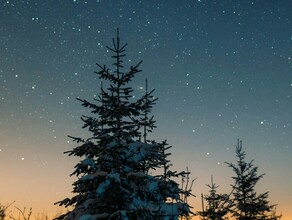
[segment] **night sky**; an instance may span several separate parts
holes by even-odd
[[[269,200],[274,204],[278,204],[278,212],[284,215],[283,220],[292,219],[292,126],[292,0],[147,0],[143,1],[125,0],[25,0],[1,0],[0,5],[0,172],[0,203],[7,204],[15,200],[18,207],[32,207],[34,213],[43,212],[53,215],[61,209],[52,204],[69,196],[74,178],[69,176],[78,160],[62,153],[76,146],[66,135],[88,137],[89,133],[82,128],[81,115],[90,113],[75,99],[79,97],[91,101],[99,93],[100,81],[94,71],[98,70],[95,63],[106,64],[111,67],[112,61],[106,48],[111,42],[116,33],[116,27],[120,29],[121,42],[128,43],[125,67],[133,65],[142,60],[142,72],[131,84],[137,96],[143,94],[145,78],[149,80],[149,87],[156,89],[155,95],[159,98],[153,112],[158,126],[151,136],[158,141],[167,139],[171,146],[173,169],[182,170],[188,167],[192,178],[197,178],[192,191],[197,197],[191,201],[195,211],[201,210],[200,194],[208,191],[207,185],[212,174],[222,193],[230,193],[233,171],[223,162],[236,162],[234,147],[238,138],[243,140],[243,147],[247,154],[247,160],[255,159],[254,164],[259,167],[259,174],[266,173],[257,188],[258,193],[269,191]]]

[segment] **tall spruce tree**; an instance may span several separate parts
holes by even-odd
[[[73,184],[73,190],[74,196],[55,203],[65,207],[73,206],[73,210],[56,218],[67,220],[124,219],[176,219],[189,216],[191,207],[181,198],[182,193],[187,196],[189,192],[184,191],[174,179],[176,177],[184,177],[189,172],[175,172],[170,170],[170,162],[167,158],[171,154],[166,152],[170,148],[166,142],[159,143],[147,138],[147,134],[155,128],[155,122],[150,114],[156,100],[152,95],[154,90],[148,91],[147,84],[145,94],[139,99],[133,99],[133,90],[129,84],[136,75],[141,72],[140,66],[142,62],[130,67],[128,72],[124,71],[123,60],[127,44],[121,45],[118,31],[112,47],[107,47],[113,54],[113,70],[108,69],[105,65],[96,64],[100,70],[96,72],[101,80],[108,85],[107,89],[101,88],[100,94],[93,103],[79,98],[83,106],[91,110],[91,116],[82,116],[83,128],[87,128],[93,135],[87,139],[76,137],[70,137],[80,145],[67,152],[71,156],[81,157],[81,161],[75,166],[75,171],[70,175],[76,175],[77,179]],[[155,175],[150,174],[154,170],[162,172]]]
[[[236,176],[232,177],[235,182],[232,186],[233,190],[232,208],[231,211],[233,217],[238,220],[265,220],[276,219],[270,215],[273,209],[274,205],[269,205],[268,196],[268,192],[257,194],[255,190],[255,187],[258,182],[265,174],[257,175],[258,168],[253,164],[253,160],[249,162],[244,161],[246,155],[242,148],[242,141],[238,140],[236,147],[236,156],[238,160],[236,164],[231,163],[227,163],[233,170]]]
[[[226,194],[219,194],[217,191],[217,187],[218,189],[219,185],[216,185],[213,181],[213,176],[211,176],[211,184],[206,184],[209,189],[209,194],[204,196],[202,193],[202,211],[198,213],[202,220],[222,220],[227,219],[226,216],[228,214],[229,210],[230,203],[229,196]],[[205,208],[204,202],[205,200],[207,204]]]

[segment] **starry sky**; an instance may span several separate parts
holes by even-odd
[[[197,178],[192,190],[197,197],[191,201],[195,211],[201,210],[200,193],[207,193],[211,175],[222,193],[230,193],[233,173],[224,162],[235,162],[234,148],[238,138],[243,140],[243,147],[247,154],[247,160],[255,159],[254,164],[259,167],[259,174],[266,173],[257,188],[259,193],[269,191],[269,200],[274,204],[278,204],[278,212],[284,215],[283,220],[292,219],[291,205],[292,201],[292,114],[292,1],[285,0],[139,0],[1,0],[0,5],[0,172],[0,203],[7,204],[15,200],[18,207],[32,207],[35,214],[43,212],[52,215],[60,211],[53,203],[70,196],[74,177],[69,177],[78,159],[65,156],[63,152],[76,146],[66,135],[85,137],[89,135],[82,127],[80,116],[88,113],[75,98],[79,97],[92,101],[99,92],[100,79],[93,72],[97,70],[95,63],[111,65],[110,53],[106,49],[119,28],[122,42],[128,43],[125,66],[133,65],[142,60],[142,72],[131,84],[137,96],[143,94],[145,78],[149,80],[149,87],[156,89],[155,94],[159,99],[153,113],[157,122],[157,128],[151,136],[158,141],[166,139],[172,146],[173,169],[182,170],[188,167],[192,178]]]

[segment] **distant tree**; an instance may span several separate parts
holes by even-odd
[[[5,218],[6,214],[6,210],[5,206],[4,206],[0,204],[0,220],[3,220]]]
[[[16,217],[11,213],[9,217],[11,218],[9,219],[16,220],[30,220],[30,219],[32,215],[32,209],[31,207],[27,213],[27,210],[25,206],[23,209],[21,209],[19,208],[15,206],[15,207],[18,211],[18,216]]]
[[[270,220],[280,220],[282,218],[282,214],[278,215],[277,213],[276,206],[274,206],[271,210],[269,214],[267,219]]]
[[[44,212],[40,213],[37,213],[34,218],[34,220],[49,220],[52,218],[49,218],[48,214]],[[60,215],[59,213],[58,216]]]
[[[6,213],[7,209],[16,201],[11,202],[11,203],[7,205],[2,205],[0,202],[0,220],[4,220],[6,216]]]
[[[217,189],[220,185],[216,185],[213,181],[213,176],[211,176],[211,184],[207,184],[207,186],[210,190],[209,189],[209,194],[204,196],[202,193],[202,211],[198,212],[198,214],[201,218],[203,220],[222,220],[227,219],[226,215],[228,214],[230,204],[229,195],[225,194],[221,194],[217,193]],[[208,202],[205,208],[204,201]]]
[[[258,168],[253,164],[253,160],[249,162],[244,161],[246,155],[242,148],[242,141],[238,140],[236,147],[236,156],[238,160],[236,164],[231,163],[227,163],[233,170],[236,176],[232,177],[235,182],[232,186],[233,190],[232,206],[231,212],[233,217],[238,220],[275,220],[280,218],[280,216],[272,216],[271,212],[276,205],[270,205],[268,199],[268,192],[257,194],[255,190],[255,187],[258,182],[265,174],[258,175]]]
[[[150,114],[156,100],[152,95],[154,90],[148,91],[147,84],[145,94],[140,98],[134,98],[133,91],[129,84],[140,70],[141,61],[136,65],[130,67],[129,72],[124,72],[123,60],[127,44],[121,46],[118,30],[117,36],[113,41],[113,46],[106,48],[113,53],[113,70],[108,69],[105,65],[97,65],[99,69],[96,73],[103,82],[100,94],[94,103],[78,98],[84,107],[91,109],[92,116],[81,116],[84,123],[83,128],[87,128],[93,135],[87,139],[76,137],[71,137],[79,146],[67,152],[71,156],[82,157],[81,161],[75,166],[75,171],[70,175],[76,175],[78,179],[73,184],[73,190],[74,196],[55,203],[66,207],[73,206],[73,210],[56,218],[69,220],[122,219],[176,219],[189,216],[191,212],[184,196],[189,196],[190,192],[181,188],[174,178],[179,177],[185,177],[190,173],[171,171],[168,158],[170,146],[164,141],[160,143],[148,139],[147,134],[155,128],[155,122]],[[108,89],[103,88],[105,83]],[[151,174],[154,170],[156,175]]]

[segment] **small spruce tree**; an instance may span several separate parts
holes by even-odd
[[[238,220],[269,220],[274,219],[275,215],[271,216],[271,212],[275,205],[270,205],[268,199],[268,192],[257,194],[255,190],[255,187],[258,182],[265,174],[257,175],[258,167],[253,164],[253,160],[249,162],[244,161],[246,155],[242,148],[242,141],[238,140],[236,147],[236,156],[238,160],[236,164],[231,163],[227,163],[233,170],[236,176],[232,177],[235,182],[232,186],[233,190],[232,206],[231,213],[234,218]]]
[[[230,203],[229,196],[226,194],[221,194],[217,193],[217,189],[220,185],[216,185],[213,181],[213,176],[211,176],[211,184],[207,184],[207,186],[210,190],[209,189],[209,194],[204,196],[202,193],[202,211],[198,213],[202,220],[222,220],[227,219],[226,215],[228,214],[229,210]],[[208,202],[207,203],[206,207],[204,207],[204,201]]]
[[[79,98],[83,106],[91,110],[92,116],[81,116],[84,123],[83,128],[87,128],[92,133],[91,137],[84,139],[77,137],[71,137],[79,146],[67,152],[71,156],[81,157],[81,161],[75,166],[75,171],[71,174],[77,176],[77,180],[73,184],[73,190],[74,196],[55,203],[65,207],[73,206],[73,210],[55,219],[64,220],[127,219],[176,219],[189,216],[191,207],[181,198],[181,194],[189,194],[180,187],[173,178],[186,176],[189,172],[175,172],[170,170],[170,162],[167,158],[171,154],[166,152],[170,148],[166,142],[159,143],[148,139],[147,134],[155,128],[155,122],[150,114],[156,100],[152,95],[154,90],[148,91],[147,84],[145,93],[142,97],[137,99],[133,98],[133,90],[129,84],[136,75],[141,72],[140,67],[141,62],[131,67],[128,72],[124,71],[123,60],[127,44],[121,46],[118,29],[112,47],[107,47],[113,54],[113,70],[108,69],[105,65],[96,64],[100,70],[96,72],[99,77],[108,86],[105,90],[102,85],[100,94],[94,103]],[[155,175],[150,173],[155,170],[162,172]]]

